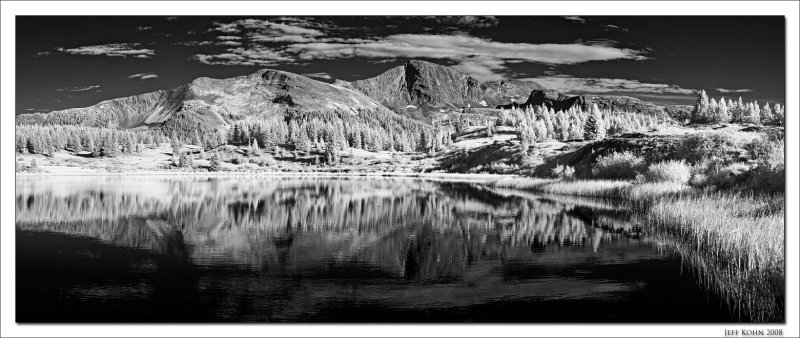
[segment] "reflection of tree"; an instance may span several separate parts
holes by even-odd
[[[91,237],[120,246],[139,248],[190,259],[195,264],[229,264],[258,269],[281,271],[288,267],[300,269],[307,266],[353,261],[364,262],[408,279],[435,279],[459,276],[474,262],[487,258],[502,258],[545,251],[548,247],[589,246],[596,248],[604,238],[625,233],[625,228],[614,230],[615,218],[624,221],[623,215],[602,215],[567,204],[537,197],[503,196],[486,189],[463,184],[443,183],[417,180],[341,179],[316,180],[312,179],[175,179],[158,182],[159,194],[153,194],[144,189],[121,189],[115,184],[74,186],[64,195],[21,182],[16,198],[17,227],[25,230],[48,231]]]

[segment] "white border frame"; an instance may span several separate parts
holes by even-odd
[[[798,247],[798,167],[798,106],[798,40],[798,13],[800,9],[798,2],[743,1],[739,2],[636,2],[628,1],[606,2],[595,1],[557,2],[335,2],[175,2],[99,2],[95,1],[5,2],[0,3],[0,32],[2,36],[1,100],[0,133],[2,163],[0,208],[1,228],[0,247],[2,251],[2,295],[0,336],[231,336],[455,336],[584,336],[617,337],[672,336],[723,336],[726,329],[757,329],[782,328],[785,337],[800,337],[798,326]],[[786,275],[787,325],[754,325],[750,324],[698,325],[594,325],[586,324],[554,325],[550,324],[488,325],[471,324],[467,325],[402,325],[374,324],[340,325],[316,324],[299,325],[281,324],[255,325],[250,324],[190,325],[19,325],[15,323],[14,197],[15,175],[14,169],[15,53],[15,15],[373,15],[399,15],[413,15],[730,15],[781,15],[786,17],[786,60],[787,172]]]

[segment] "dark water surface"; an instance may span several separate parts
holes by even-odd
[[[597,202],[490,189],[465,183],[451,183],[413,179],[342,178],[297,179],[280,178],[18,177],[16,181],[16,299],[17,322],[594,322],[729,322],[735,320],[722,304],[699,287],[669,247],[641,235],[635,218],[612,206]]]

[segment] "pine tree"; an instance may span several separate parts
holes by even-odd
[[[785,118],[784,113],[784,108],[778,103],[776,103],[772,111],[774,116],[773,121],[776,125],[782,126],[784,123]]]
[[[584,138],[590,140],[597,140],[604,139],[606,135],[606,131],[605,124],[602,118],[601,112],[596,104],[593,104],[592,110],[585,123],[584,128]]]
[[[173,156],[178,156],[181,152],[182,145],[178,139],[175,133],[173,132],[170,138],[170,145],[172,149],[172,152]]]
[[[219,171],[221,168],[221,161],[220,157],[219,152],[215,152],[211,157],[209,161],[210,165],[208,170],[215,171]]]
[[[708,97],[705,91],[702,89],[698,96],[694,109],[692,113],[691,121],[695,123],[705,123],[709,122],[709,107],[710,105]]]
[[[760,112],[761,116],[761,122],[765,124],[770,123],[774,120],[774,116],[772,110],[769,105],[768,103],[765,103]]]

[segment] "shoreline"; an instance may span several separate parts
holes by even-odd
[[[421,178],[425,179],[434,178],[451,178],[485,180],[516,178],[523,178],[525,177],[513,174],[483,174],[461,173],[418,173],[396,172],[287,172],[281,171],[267,172],[189,172],[177,171],[173,172],[157,171],[133,171],[129,172],[106,172],[108,173],[96,172],[84,173],[78,172],[56,173],[45,172],[43,173],[21,172],[16,172],[14,177],[63,177],[67,176],[90,177],[147,176],[203,177],[230,177],[261,176],[268,177],[272,176],[283,177],[385,177],[410,178]]]

